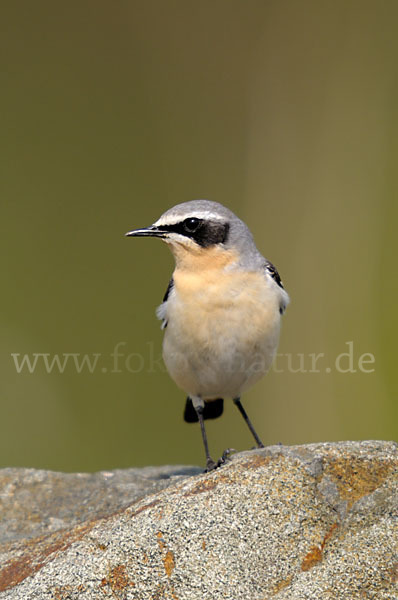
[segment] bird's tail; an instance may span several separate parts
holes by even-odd
[[[203,419],[213,419],[221,416],[223,412],[223,398],[218,398],[218,399],[206,401],[204,406]],[[187,397],[185,406],[184,415],[184,421],[189,423],[198,422],[198,418],[197,414],[190,397]]]

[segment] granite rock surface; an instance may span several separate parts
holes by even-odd
[[[95,600],[99,599],[242,600],[366,599],[393,600],[398,598],[398,451],[395,443],[371,441],[310,444],[290,447],[278,446],[237,454],[224,467],[207,474],[194,467],[164,467],[91,474],[64,474],[22,469],[5,469],[0,472],[0,598],[12,600]]]

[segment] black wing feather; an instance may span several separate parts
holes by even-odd
[[[166,328],[168,323],[167,319],[165,317],[162,309],[165,302],[167,302],[167,301],[174,286],[174,282],[172,277],[169,282],[168,286],[163,298],[162,303],[158,309],[157,313],[159,317],[162,321],[162,329]]]
[[[269,261],[267,261],[265,265],[265,268],[268,273],[281,288],[284,289],[280,276],[275,266]]]
[[[164,295],[163,300],[162,302],[166,302],[174,286],[174,281],[172,277],[171,280],[170,280],[166,291]]]

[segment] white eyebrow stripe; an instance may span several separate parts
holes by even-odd
[[[226,221],[225,216],[220,215],[213,212],[207,211],[192,211],[185,214],[166,215],[162,215],[154,224],[155,226],[168,225],[173,225],[181,222],[188,218],[197,218],[206,220],[219,221]]]

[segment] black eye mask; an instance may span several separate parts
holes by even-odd
[[[170,225],[161,225],[159,229],[166,231],[177,233],[190,238],[202,247],[208,247],[213,245],[226,243],[229,231],[229,223],[217,221],[208,221],[192,217],[178,223]]]

